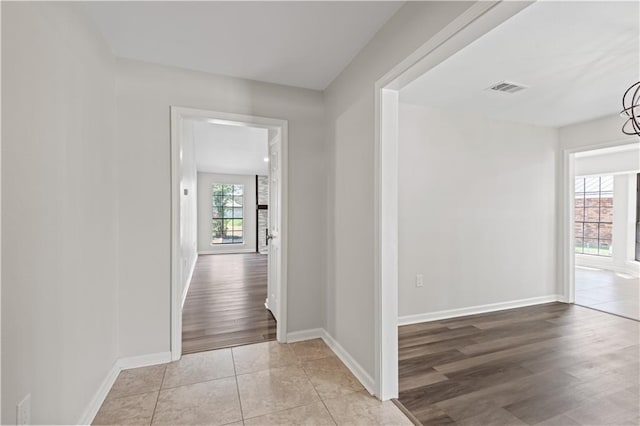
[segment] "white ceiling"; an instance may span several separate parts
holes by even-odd
[[[402,2],[359,1],[355,2],[247,2],[211,1],[207,2],[104,1],[84,3],[85,9],[94,20],[116,56],[189,69],[312,89],[323,89],[337,76],[389,18],[402,6]]]
[[[194,121],[194,134],[197,168],[199,172],[230,174],[255,175],[268,175],[268,163],[263,160],[268,157],[268,130],[260,128],[213,124],[203,121]]]
[[[535,3],[411,83],[401,91],[401,102],[425,105],[466,114],[481,114],[493,118],[544,126],[557,127],[618,113],[622,108],[621,99],[625,90],[639,78],[639,2],[547,2],[543,1]],[[511,95],[484,90],[503,79],[529,86],[526,90]]]

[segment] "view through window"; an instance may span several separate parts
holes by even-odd
[[[608,256],[612,256],[613,200],[613,176],[607,175],[605,176],[575,177],[575,252],[582,254]]]
[[[212,185],[212,232],[211,245],[224,244],[242,244],[244,241],[243,228],[243,207],[244,185],[236,184],[226,184],[216,183]]]

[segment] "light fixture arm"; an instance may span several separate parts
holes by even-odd
[[[622,133],[629,135],[636,135],[640,136],[640,80],[626,90],[623,96],[622,102],[623,104],[623,109],[621,113],[622,116],[627,117],[627,119],[622,128]]]

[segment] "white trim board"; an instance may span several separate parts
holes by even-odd
[[[206,255],[227,254],[231,254],[252,253],[256,253],[256,249],[237,248],[239,249],[212,250],[204,250],[198,251],[198,255]]]
[[[594,268],[613,272],[630,274],[636,277],[640,277],[640,262],[633,260],[627,260],[621,263],[613,261],[613,259],[606,257],[593,256],[578,254],[576,254],[575,261],[575,267],[583,267]]]
[[[186,284],[181,297],[181,305],[183,308],[186,300],[186,299],[191,283],[195,269],[196,264],[198,259],[198,255],[196,257],[192,263]]]
[[[374,395],[375,385],[375,381],[357,361],[330,335],[327,331],[323,329],[322,338],[325,342],[358,380],[371,395]]]
[[[104,379],[77,423],[83,425],[90,425],[93,421],[119,374],[123,370],[167,363],[171,361],[171,352],[162,352],[145,355],[123,358],[116,360]]]
[[[162,352],[143,355],[131,357],[122,358],[117,361],[118,367],[122,370],[124,370],[149,366],[167,363],[171,362],[171,352]]]
[[[576,264],[576,268],[581,267],[592,268],[612,272],[612,273],[625,274],[629,275],[635,278],[640,278],[640,263],[635,261],[628,261],[623,264],[595,265],[597,264]]]
[[[310,329],[298,331],[287,334],[287,343],[291,343],[321,338],[325,343],[360,382],[369,393],[374,395],[375,381],[357,361],[323,328]]]
[[[398,326],[414,324],[457,317],[477,314],[505,310],[565,300],[562,295],[555,294],[551,295],[496,303],[446,310],[420,314],[409,315],[398,317]]]
[[[81,425],[90,425],[93,421],[118,376],[121,370],[118,365],[118,361],[116,361],[111,368],[86,408],[77,423]]]
[[[287,343],[292,343],[320,338],[327,332],[321,328],[317,328],[313,329],[310,329],[287,333]]]

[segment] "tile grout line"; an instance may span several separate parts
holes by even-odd
[[[338,424],[330,410],[328,408],[324,400],[320,395],[315,385],[311,380],[304,366],[300,362],[300,366],[303,371],[303,372],[309,381],[317,395],[320,401],[323,405],[325,409],[336,426]],[[298,361],[302,361],[300,360],[298,359]],[[295,356],[295,351],[294,354]]]
[[[146,394],[156,392],[152,390],[147,390],[149,391],[141,392],[137,392],[130,394],[123,395],[112,397],[114,396],[110,396],[110,399],[113,400],[117,400],[131,397],[136,396],[144,395]]]
[[[236,384],[236,389],[238,397],[241,415],[241,420],[244,426],[244,414],[242,404],[242,400],[240,395],[239,388],[238,377],[235,363],[235,359],[233,351],[233,348],[230,348],[231,355],[234,372],[234,377]]]
[[[157,395],[156,400],[150,421],[150,426],[154,423],[153,422],[157,408],[160,393],[162,389],[162,384],[163,386],[166,374],[166,371],[168,364],[166,364],[163,373],[163,377],[158,390],[158,394]]]
[[[301,360],[292,348],[290,349],[296,359],[296,365],[285,365],[280,367],[276,367],[275,369],[293,368],[299,368],[303,373],[311,385],[318,397],[327,411],[333,422],[337,425],[337,424],[323,400],[320,396],[317,390],[310,379],[306,371],[300,362],[307,361],[311,361],[325,358],[327,357]],[[280,413],[307,406],[314,404],[315,403],[307,403],[309,404],[304,404],[286,408],[272,412],[267,413],[254,416],[244,419],[244,415],[242,420],[248,420],[253,419],[264,416]],[[275,368],[267,368],[267,369],[246,373],[240,375],[246,375],[271,370]]]
[[[278,367],[272,368],[268,368],[260,370],[254,372],[244,373],[241,375],[246,375],[250,374],[259,373],[265,371],[273,370],[277,369],[294,368],[298,368],[303,371],[303,373],[311,385],[321,401],[322,401],[315,387],[309,378],[304,369],[300,363],[301,361],[292,349],[290,349],[296,359],[296,364],[292,365],[286,365]],[[271,412],[250,417],[245,420],[256,419],[254,418],[275,414],[280,413],[313,404],[313,403],[298,405]]]
[[[204,380],[201,380],[193,382],[188,382],[176,385],[164,387],[162,390],[176,389],[182,387],[190,386],[198,384],[211,382],[226,379],[233,377],[234,377],[234,375],[230,375],[228,376],[224,376],[216,378],[212,378]]]

